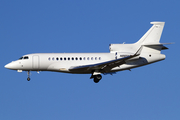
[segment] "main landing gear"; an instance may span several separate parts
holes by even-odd
[[[27,81],[30,81],[30,71],[27,71],[28,76]]]
[[[99,73],[98,75],[94,75],[90,77],[94,79],[93,81],[96,83],[98,83],[102,78],[102,77]]]

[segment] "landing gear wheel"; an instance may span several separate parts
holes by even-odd
[[[28,76],[27,81],[30,81],[30,78]]]
[[[94,78],[94,82],[97,83],[102,79],[102,77],[99,73],[99,75],[95,75]]]
[[[94,77],[94,82],[97,83],[100,81],[101,80],[99,80],[95,78]]]
[[[27,81],[30,81],[30,71],[27,71],[28,76]]]

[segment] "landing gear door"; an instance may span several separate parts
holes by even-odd
[[[39,56],[35,55],[34,57],[33,55],[32,65],[33,70],[34,69],[38,69],[39,67]]]

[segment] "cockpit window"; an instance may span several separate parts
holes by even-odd
[[[24,57],[19,58],[19,60],[25,59],[29,59],[29,57],[28,56],[24,56]]]
[[[24,59],[28,59],[29,57],[28,56],[24,56]]]
[[[18,59],[20,60],[24,58],[22,57],[20,58]]]

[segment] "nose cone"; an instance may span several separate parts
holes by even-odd
[[[11,69],[12,66],[10,62],[8,65],[7,63],[4,67],[8,69]]]
[[[10,62],[12,63],[9,63],[4,66],[5,68],[15,70],[17,65],[16,66],[15,62]]]
[[[7,63],[4,67],[8,69],[9,65]]]

